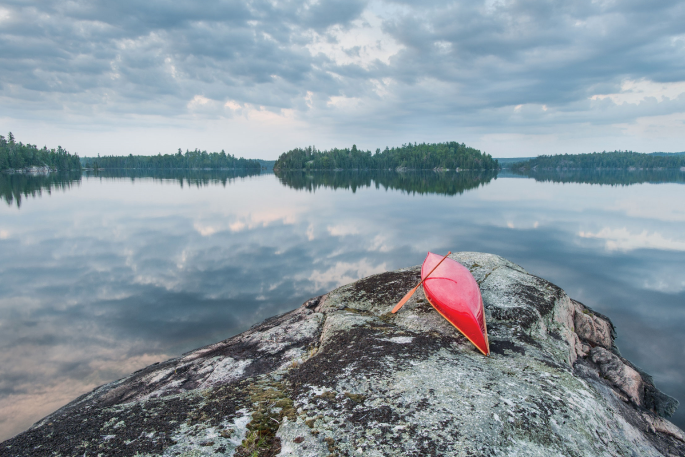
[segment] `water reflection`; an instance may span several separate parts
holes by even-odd
[[[412,194],[420,194],[433,193],[447,195],[456,195],[461,194],[468,190],[477,188],[497,178],[497,171],[465,172],[454,172],[414,171],[406,172],[384,171],[366,171],[348,171],[328,172],[278,171],[276,175],[283,184],[291,188],[313,192],[320,188],[343,189],[356,192],[358,188],[371,187],[403,191]]]
[[[69,172],[67,173],[29,174],[18,173],[12,174],[0,173],[0,197],[9,205],[16,204],[17,207],[21,207],[22,202],[22,198],[33,197],[33,198],[41,196],[44,192],[49,195],[54,190],[60,190],[65,191],[80,183],[81,177],[81,172]]]
[[[471,250],[497,253],[560,285],[573,297],[612,317],[618,328],[618,344],[625,356],[655,376],[657,385],[681,400],[685,398],[685,274],[683,266],[685,185],[677,183],[616,186],[564,185],[518,177],[430,173],[247,175],[209,172],[156,175],[101,173],[72,178],[64,187],[29,183],[25,189],[43,189],[43,197],[0,206],[0,408],[0,440],[26,428],[30,423],[92,388],[154,362],[236,334],[268,316],[292,309],[308,298],[369,274],[420,263],[426,251]],[[12,196],[28,194],[14,183]],[[684,426],[683,407],[674,420]],[[68,191],[47,193],[58,188]]]
[[[502,175],[504,177],[512,177],[517,176],[531,178],[541,182],[576,183],[608,185],[616,185],[623,186],[637,184],[650,183],[654,184],[661,183],[685,183],[685,172],[675,169],[657,170],[653,169],[643,170],[629,170],[553,170],[531,171],[527,172],[506,170]]]
[[[381,187],[386,190],[399,190],[414,194],[434,193],[453,196],[487,184],[496,178],[530,178],[541,182],[597,184],[604,185],[627,185],[649,183],[685,183],[685,172],[677,170],[601,170],[540,171],[524,172],[505,170],[504,171],[454,172],[415,171],[411,172],[377,171],[306,172],[300,171],[281,171],[276,174],[281,183],[291,188],[313,192],[321,188],[342,189],[356,192],[358,188]],[[50,195],[53,190],[65,191],[80,184],[82,177],[106,179],[148,179],[161,182],[177,182],[181,188],[185,186],[204,186],[218,184],[225,186],[236,180],[271,173],[258,170],[219,171],[215,170],[185,170],[181,172],[172,170],[124,170],[103,169],[96,171],[41,174],[0,174],[0,197],[9,205],[21,206],[22,198],[39,197],[44,193]]]
[[[241,179],[261,174],[260,170],[236,170],[228,171],[206,170],[189,170],[181,172],[170,170],[116,170],[103,169],[95,171],[73,172],[39,174],[23,173],[9,174],[0,172],[0,197],[10,206],[14,204],[20,208],[22,203],[22,198],[30,197],[34,198],[42,196],[45,192],[48,196],[54,191],[67,191],[73,186],[79,186],[83,176],[104,179],[128,179],[132,181],[143,179],[150,179],[154,181],[165,182],[173,181],[179,184],[181,188],[185,186],[206,186],[212,184],[220,184],[224,187],[237,179]]]
[[[103,179],[118,179],[127,178],[133,181],[143,179],[150,179],[154,181],[165,182],[173,181],[178,183],[181,188],[185,186],[206,186],[212,184],[219,184],[225,187],[227,185],[238,179],[260,175],[261,170],[241,169],[232,170],[194,169],[180,171],[174,170],[112,169],[101,169],[99,170],[91,170],[83,173],[88,177],[97,177]]]

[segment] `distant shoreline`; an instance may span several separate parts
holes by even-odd
[[[630,171],[680,169],[685,168],[685,155],[681,153],[675,153],[671,154],[659,153],[648,154],[629,151],[608,151],[585,154],[542,155],[531,159],[514,162],[509,161],[505,166],[512,170],[527,171],[534,172],[539,170],[550,171],[555,170],[559,171],[578,170],[626,170]]]

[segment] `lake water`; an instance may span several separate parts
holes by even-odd
[[[564,288],[570,296],[611,317],[618,330],[618,345],[624,356],[654,376],[657,387],[684,401],[685,397],[685,172],[556,173],[529,178],[510,174],[426,173],[333,173],[241,176],[236,174],[204,172],[148,175],[132,173],[67,176],[0,175],[0,327],[0,440],[8,438],[81,394],[145,366],[239,333],[266,317],[293,309],[309,298],[367,275],[422,263],[427,251],[480,251],[499,254]],[[685,427],[685,406],[671,420]]]

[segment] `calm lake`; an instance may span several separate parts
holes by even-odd
[[[498,254],[559,285],[572,297],[610,317],[618,328],[618,345],[623,355],[654,376],[657,387],[684,402],[685,398],[685,172],[553,173],[531,177],[502,173],[308,173],[239,175],[231,172],[202,172],[155,174],[112,172],[71,176],[0,175],[0,379],[0,440],[10,437],[85,392],[148,365],[239,333],[265,318],[295,308],[309,298],[367,275],[422,263],[427,251],[480,251]],[[685,406],[671,420],[685,428]]]

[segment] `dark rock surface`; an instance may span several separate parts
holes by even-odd
[[[609,319],[570,299],[560,288],[495,255],[459,252],[451,257],[468,267],[480,285],[486,309],[492,354],[485,358],[426,302],[420,290],[396,316],[388,311],[419,279],[418,267],[371,276],[311,300],[289,313],[270,319],[237,336],[150,367],[94,390],[35,424],[30,430],[0,444],[0,456],[234,456],[330,456],[528,455],[553,456],[685,456],[685,433],[666,419],[677,407],[678,402],[657,390],[651,378],[621,356],[613,341],[617,335]]]

